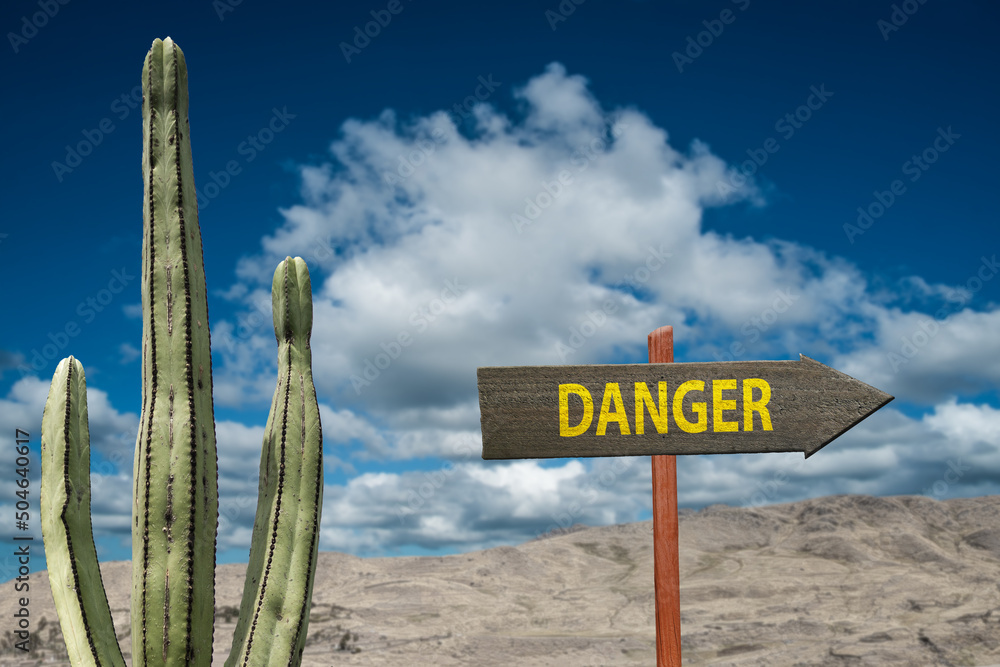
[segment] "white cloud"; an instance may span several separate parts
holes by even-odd
[[[876,288],[849,262],[793,242],[727,237],[701,227],[703,208],[721,204],[718,187],[729,167],[698,140],[686,152],[670,146],[667,133],[636,109],[604,110],[581,78],[555,63],[514,93],[523,105],[523,119],[514,121],[485,104],[477,106],[479,130],[473,137],[462,136],[444,111],[400,125],[390,109],[372,121],[348,120],[331,146],[332,163],[302,167],[302,203],[283,209],[284,225],[262,240],[262,253],[241,259],[237,273],[244,282],[227,290],[229,296],[264,303],[274,266],[287,255],[303,256],[310,264],[315,299],[313,349],[318,389],[331,403],[363,413],[390,429],[404,410],[454,407],[473,398],[476,366],[599,362],[626,351],[641,359],[646,333],[668,322],[694,359],[709,359],[740,345],[739,358],[793,358],[800,352],[823,359],[832,357],[868,381],[889,384],[897,397],[936,401],[958,390],[994,384],[1000,367],[972,363],[970,340],[991,348],[990,313],[957,312],[952,318],[982,319],[936,339],[919,383],[904,373],[894,382],[879,359],[891,351],[899,330],[911,332],[918,314],[902,312],[890,302],[950,295],[948,288],[911,278],[894,292]],[[227,360],[217,381],[221,402],[267,401],[271,363],[263,358],[271,323],[255,308],[259,325]],[[733,193],[729,201],[760,197],[752,183]],[[408,453],[378,449],[379,457],[432,454],[419,446]],[[950,356],[946,339],[968,333]],[[389,448],[414,440],[390,437]],[[230,323],[215,327],[225,336]]]
[[[123,342],[119,346],[120,363],[124,365],[129,363],[137,359],[141,356],[141,350],[127,342]]]
[[[431,470],[397,473],[365,473],[340,486],[326,485],[321,548],[366,555],[416,546],[430,551],[453,549],[467,551],[526,540],[554,529],[578,523],[599,524],[629,521],[643,506],[648,506],[650,478],[648,458],[604,459],[589,469],[578,461],[564,461],[545,467],[537,461],[497,462],[458,461]],[[647,492],[634,492],[641,487]]]
[[[96,388],[88,382],[87,394],[90,445],[92,453],[96,453],[116,467],[120,461],[127,461],[131,470],[131,458],[138,426],[138,414],[120,412],[111,405],[107,392]],[[11,388],[6,399],[0,399],[0,427],[11,433],[17,428],[29,431],[34,442],[38,442],[43,411],[50,387],[50,381],[27,375],[16,382]],[[113,468],[105,468],[104,472],[114,472]]]
[[[863,374],[866,381],[898,397],[923,402],[931,402],[959,392],[974,394],[995,389],[1000,383],[1000,310],[979,311],[968,308],[956,311],[954,306],[933,310],[928,314],[886,309],[877,312],[877,325],[874,329],[874,344],[864,345],[834,361],[835,366],[847,374]]]
[[[844,259],[789,241],[727,236],[702,228],[704,209],[736,202],[763,203],[763,194],[751,183],[722,198],[718,192],[732,170],[700,140],[686,148],[670,146],[668,133],[638,109],[604,109],[583,78],[554,63],[514,92],[523,114],[513,119],[485,103],[475,107],[475,131],[463,135],[444,111],[401,124],[391,109],[370,120],[347,120],[330,146],[331,162],[301,167],[301,201],[282,210],[283,224],[261,241],[260,253],[240,259],[237,283],[215,293],[245,308],[236,321],[213,320],[214,388],[217,406],[269,406],[277,372],[269,290],[274,267],[287,255],[304,257],[310,265],[314,293],[313,368],[321,404],[327,472],[346,471],[348,482],[326,485],[321,548],[375,554],[409,546],[463,550],[519,541],[568,522],[603,523],[633,520],[650,502],[648,458],[550,462],[482,462],[476,390],[477,366],[608,362],[627,356],[642,361],[648,332],[669,323],[690,361],[734,354],[738,358],[795,358],[801,352],[895,394],[899,402],[878,412],[808,462],[793,454],[680,457],[680,505],[769,503],[835,493],[925,493],[940,496],[997,492],[998,411],[959,396],[995,388],[1000,377],[999,310],[977,301],[973,278],[955,286],[932,284],[916,275],[889,287]],[[245,550],[252,527],[263,425],[217,424],[222,502],[227,523],[219,548]],[[102,391],[91,389],[91,427],[99,452],[127,450],[130,461],[137,416],[115,411]],[[37,427],[48,384],[25,377],[0,404],[0,428]],[[115,480],[102,502],[102,525],[113,526],[131,487]],[[894,370],[889,355],[923,331],[927,341]],[[403,460],[430,459],[431,471],[398,471]],[[931,409],[917,418],[896,408],[905,400]],[[969,276],[992,280],[990,257]],[[394,473],[372,469],[391,460]]]
[[[569,139],[566,145],[571,146],[589,139],[589,135],[598,134],[602,129],[603,119],[599,104],[587,88],[587,80],[581,75],[567,75],[565,67],[558,63],[550,63],[544,73],[532,79],[515,93],[515,97],[525,102],[527,114],[524,128],[544,136],[550,133],[560,139]]]
[[[1000,446],[1000,410],[987,405],[959,404],[954,398],[943,404],[937,406],[934,413],[925,419],[928,426],[944,435],[954,442],[964,443],[974,454],[987,453],[993,454]]]
[[[360,552],[410,543],[440,547],[450,540],[479,545],[499,535],[474,528],[494,516],[501,532],[552,521],[544,513],[572,504],[570,489],[609,463],[546,465],[533,461],[509,464],[465,462],[461,454],[480,447],[475,372],[476,366],[606,362],[625,353],[641,361],[647,332],[669,322],[689,358],[794,358],[801,351],[891,392],[899,399],[945,405],[957,391],[996,386],[995,312],[967,309],[973,285],[931,285],[915,275],[889,287],[865,275],[849,261],[791,241],[725,236],[701,227],[704,208],[742,200],[761,205],[762,193],[751,183],[722,199],[719,182],[731,183],[729,167],[697,139],[686,151],[669,145],[668,133],[636,109],[604,110],[581,78],[554,64],[515,92],[523,117],[513,120],[486,103],[476,107],[477,131],[466,137],[443,111],[401,125],[391,109],[372,120],[348,120],[331,146],[332,163],[301,167],[302,202],[283,210],[284,225],[262,240],[262,253],[241,259],[230,298],[263,300],[275,265],[288,254],[309,261],[314,290],[313,370],[321,400],[338,407],[323,412],[333,442],[363,446],[338,453],[332,464],[441,457],[457,462],[447,484],[428,498],[412,497],[426,473],[364,473],[328,493],[325,545]],[[681,504],[774,502],[829,493],[900,493],[932,488],[950,453],[971,445],[972,433],[956,434],[961,444],[949,443],[933,418],[909,418],[892,406],[867,420],[808,463],[799,455],[682,457]],[[915,332],[924,316],[911,309],[958,303],[931,341],[898,374],[889,372],[886,359],[899,337]],[[255,339],[241,351],[241,371],[221,380],[234,404],[263,395],[257,384],[259,346]],[[394,526],[387,508],[407,493],[421,505],[420,517]],[[641,465],[631,477],[627,507],[649,494],[648,474]],[[601,521],[602,514],[588,509],[583,519]]]
[[[860,493],[873,495],[924,494],[937,499],[998,493],[1000,466],[1000,411],[989,406],[963,403],[950,398],[919,418],[907,416],[890,406],[862,422],[806,461],[800,454],[742,455],[683,457],[678,466],[680,502],[698,505],[716,501],[738,506],[768,504],[842,493]]]

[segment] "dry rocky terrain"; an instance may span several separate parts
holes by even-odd
[[[680,557],[684,665],[839,666],[1000,665],[1000,496],[937,501],[921,496],[836,496],[750,509],[716,505],[697,512],[681,510]],[[520,545],[444,557],[359,558],[335,552],[321,552],[304,665],[543,666],[655,665],[652,527],[648,522],[593,528],[579,526]],[[31,575],[32,654],[11,650],[10,631],[16,600],[11,581],[0,585],[0,667],[67,664],[46,573]],[[245,565],[221,565],[217,570],[215,664],[223,664],[236,622]],[[120,641],[129,650],[130,563],[101,564]]]

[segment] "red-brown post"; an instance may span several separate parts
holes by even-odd
[[[652,460],[652,504],[654,540],[654,572],[656,627],[657,667],[681,667],[680,597],[679,592],[679,535],[677,502],[676,457],[672,455],[653,455]],[[663,326],[648,334],[648,362],[653,363],[673,363],[673,326]]]

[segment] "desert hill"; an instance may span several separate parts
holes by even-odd
[[[922,496],[870,497],[850,494],[756,508],[715,505],[700,511],[680,511],[682,635],[685,665],[782,666],[1000,665],[1000,496],[938,501]],[[442,557],[359,558],[336,552],[321,552],[304,665],[511,666],[655,665],[652,525],[650,521],[602,527],[572,527],[520,545]],[[67,664],[46,573],[31,574],[32,634],[37,646],[30,656],[9,649],[15,600],[12,581],[0,585],[0,636],[7,634],[0,652],[0,665]],[[215,664],[221,665],[227,654],[239,607],[245,564],[217,567]],[[125,651],[129,649],[130,562],[101,564],[117,630]]]

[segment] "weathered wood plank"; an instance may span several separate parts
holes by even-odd
[[[808,457],[890,401],[894,397],[801,354],[798,361],[751,361],[519,367],[480,367],[478,373],[484,459],[507,459],[684,454],[741,453],[802,451]],[[643,402],[642,434],[636,433],[636,383],[643,383],[650,399]],[[568,435],[585,423],[585,393],[589,393],[593,410],[588,427],[579,435]],[[565,416],[560,426],[560,385],[580,385],[585,391],[564,387]],[[683,382],[703,382],[703,389],[677,393]],[[659,427],[653,423],[651,408],[660,414]],[[665,382],[665,400],[660,401],[660,382]],[[603,420],[601,408],[609,394]],[[617,383],[620,400],[611,384]],[[603,424],[604,435],[596,435]]]

